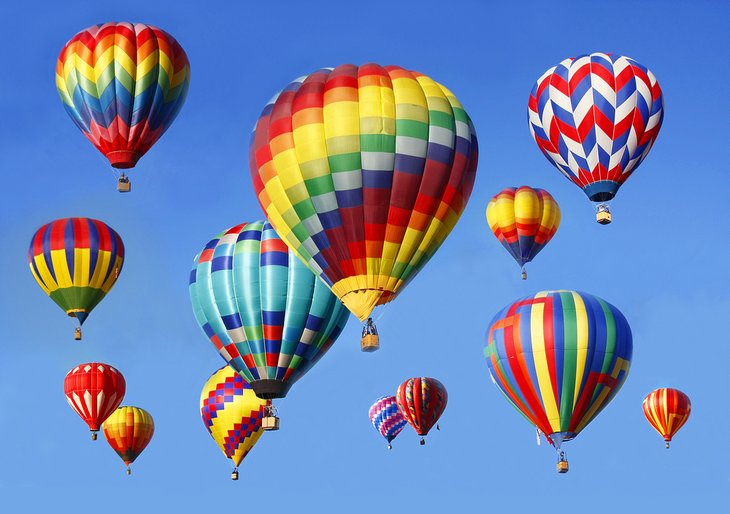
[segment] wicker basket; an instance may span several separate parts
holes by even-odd
[[[361,350],[364,352],[373,352],[379,349],[379,336],[376,334],[368,334],[361,337]]]
[[[118,186],[117,188],[119,192],[130,192],[131,190],[131,182],[126,178],[122,179],[121,177],[118,181]]]
[[[77,327],[75,330],[74,335],[74,339],[78,341],[82,339],[82,335],[80,327]]]
[[[262,428],[267,431],[273,431],[279,429],[279,418],[275,416],[265,416],[262,420]]]
[[[603,225],[610,224],[611,222],[611,213],[607,211],[599,211],[596,215],[596,219],[598,223]]]
[[[558,473],[563,474],[568,472],[569,468],[568,462],[564,460],[562,460],[557,463],[557,471]]]

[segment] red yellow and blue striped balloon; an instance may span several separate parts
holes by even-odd
[[[90,27],[76,34],[63,48],[56,64],[56,87],[67,112],[79,129],[109,161],[115,168],[131,168],[167,130],[179,112],[186,98],[190,77],[190,66],[184,50],[172,36],[159,28],[139,23],[107,23]]]
[[[29,267],[37,282],[47,295],[70,316],[76,318],[81,325],[92,310],[104,297],[115,283],[123,266],[124,256],[124,246],[120,235],[106,224],[98,220],[87,218],[63,218],[51,222],[38,229],[32,238],[28,254]]]
[[[403,382],[398,388],[395,395],[398,408],[406,420],[414,429],[418,435],[426,436],[430,430],[438,421],[445,409],[448,401],[448,394],[442,383],[434,378],[424,377],[413,377]],[[421,443],[424,444],[424,440],[422,436]]]
[[[554,236],[560,224],[561,214],[558,204],[547,191],[540,189],[534,189],[528,186],[522,186],[518,188],[506,188],[494,197],[487,206],[486,215],[489,226],[493,233],[524,271],[524,265],[532,260]]]
[[[259,439],[263,433],[262,422],[266,409],[271,405],[271,401],[258,398],[250,386],[235,370],[226,365],[211,375],[201,391],[200,404],[201,417],[206,428],[227,458],[232,460],[235,467],[239,465]]]
[[[471,120],[455,96],[447,89],[426,76],[396,66],[362,65],[343,65],[333,69],[322,69],[292,82],[266,105],[255,127],[249,153],[253,184],[265,214],[287,245],[317,274],[361,321],[367,319],[374,307],[391,301],[428,261],[455,226],[471,194],[477,166],[477,139]]]
[[[388,443],[388,449],[392,448],[391,443],[408,423],[398,408],[395,396],[386,396],[378,399],[370,408],[368,414],[372,424],[379,433],[385,438]]]
[[[656,78],[650,70],[629,57],[600,53],[594,53],[567,59],[546,71],[536,82],[529,97],[528,108],[529,127],[538,146],[545,156],[563,175],[581,188],[592,202],[607,202],[615,196],[619,188],[639,166],[649,152],[657,137],[663,120],[663,95]]]
[[[235,226],[223,232],[210,241],[195,259],[190,278],[189,291],[195,317],[201,328],[228,364],[246,379],[260,398],[280,398],[285,396],[290,387],[324,355],[340,334],[349,317],[349,312],[317,277],[291,253],[268,222],[256,221]]]
[[[632,354],[632,334],[628,323],[618,308],[595,296],[577,291],[543,291],[517,301],[501,310],[489,324],[487,344],[484,351],[492,380],[515,408],[548,437],[557,449],[565,441],[573,439],[604,409],[617,393],[628,375]]]
[[[691,412],[691,403],[689,397],[681,391],[671,388],[661,388],[651,392],[643,401],[643,411],[647,420],[658,433],[664,438],[667,449],[673,437],[687,421]]]

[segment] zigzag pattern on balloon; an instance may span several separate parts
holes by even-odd
[[[190,76],[190,66],[185,52],[174,38],[160,29],[149,25],[124,23],[109,23],[90,27],[76,34],[63,48],[56,64],[56,86],[67,112],[81,131],[109,160],[112,165],[119,168],[133,167],[137,161],[160,137],[176,117],[186,98]]]
[[[373,425],[379,432],[389,443],[400,433],[407,423],[406,420],[399,410],[397,404],[395,396],[380,397],[369,409],[369,417]]]
[[[538,79],[531,92],[528,104],[528,116],[531,133],[546,157],[569,179],[581,187],[592,201],[608,201],[613,197],[620,186],[640,164],[651,148],[658,134],[663,118],[663,96],[657,80],[650,70],[630,58],[599,53],[594,53],[564,60],[550,69]]]

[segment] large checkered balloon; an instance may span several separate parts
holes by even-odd
[[[284,397],[292,384],[319,360],[335,341],[349,319],[349,312],[330,291],[287,247],[267,221],[239,224],[223,232],[210,241],[195,259],[190,278],[189,291],[195,317],[201,328],[228,364],[250,383],[257,396],[267,399]]]
[[[650,70],[628,57],[597,53],[566,59],[543,74],[535,84],[529,98],[528,113],[530,130],[538,146],[561,173],[580,187],[592,202],[607,202],[615,196],[619,188],[637,168],[649,152],[658,134],[663,118],[663,96],[657,80]]]
[[[438,249],[457,222],[470,196],[477,166],[477,139],[471,120],[453,93],[427,76],[395,66],[362,65],[346,65],[318,70],[289,84],[265,106],[254,131],[249,154],[253,184],[264,212],[287,245],[318,275],[359,319],[365,321],[375,307],[391,301]]]

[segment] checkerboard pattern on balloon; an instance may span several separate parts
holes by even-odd
[[[251,387],[238,373],[229,366],[224,366],[211,376],[202,389],[200,401],[201,417],[208,431],[226,456],[234,461],[237,467],[258,440],[264,431],[261,427],[266,408],[271,405],[270,401],[261,399],[256,396]]]
[[[581,187],[592,201],[608,201],[648,154],[659,132],[663,117],[663,96],[657,80],[650,70],[630,58],[600,53],[594,53],[564,60],[541,76],[533,87],[528,104],[528,116],[531,133],[546,157],[569,179]]]
[[[189,290],[195,316],[199,324],[224,359],[249,382],[265,379],[283,381],[289,386],[302,376],[331,346],[346,324],[349,313],[324,284],[291,253],[268,222],[258,221],[232,227],[209,242],[196,259],[191,273]]]
[[[390,443],[402,430],[406,426],[407,422],[399,410],[397,405],[395,396],[386,396],[378,399],[369,409],[369,417],[373,425],[386,440]]]
[[[356,316],[364,320],[375,306],[389,301],[423,267],[455,225],[471,193],[477,162],[477,139],[469,117],[452,93],[426,76],[394,66],[345,65],[332,69],[322,69],[291,83],[271,100],[262,112],[252,136],[250,162],[253,183],[268,219],[293,251],[326,282]]]

